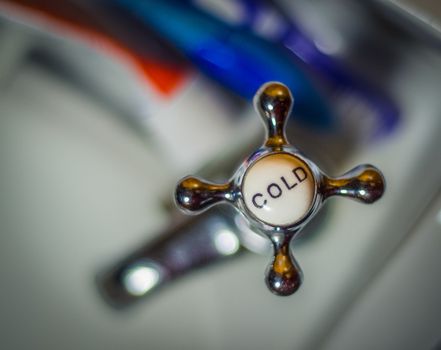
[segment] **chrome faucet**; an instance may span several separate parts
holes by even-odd
[[[153,294],[160,289],[174,281],[199,269],[237,257],[249,250],[258,253],[270,252],[270,245],[268,241],[250,230],[240,215],[229,208],[217,208],[197,217],[186,217],[176,214],[175,220],[170,220],[175,223],[164,230],[157,240],[149,242],[114,265],[98,274],[97,283],[100,291],[106,301],[116,308],[123,308],[129,306],[137,301]]]

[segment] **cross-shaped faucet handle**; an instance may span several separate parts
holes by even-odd
[[[385,182],[382,173],[372,165],[360,165],[339,177],[333,178],[326,175],[313,163],[288,142],[285,132],[285,126],[293,105],[293,98],[288,88],[281,83],[272,82],[264,84],[254,96],[254,106],[263,119],[267,133],[263,146],[250,155],[238,169],[229,182],[222,184],[211,183],[195,177],[187,177],[181,180],[176,188],[175,199],[180,208],[187,212],[198,213],[218,203],[227,202],[240,211],[254,230],[269,237],[274,246],[274,256],[266,272],[266,283],[270,290],[277,295],[290,295],[298,289],[302,280],[302,273],[290,251],[290,241],[320,209],[326,199],[335,195],[349,197],[364,203],[373,203],[381,197],[385,188]]]

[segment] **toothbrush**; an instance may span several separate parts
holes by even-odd
[[[244,98],[251,100],[255,92],[262,83],[274,80],[283,82],[292,90],[296,100],[293,111],[294,119],[310,126],[324,130],[328,130],[336,127],[336,119],[326,100],[302,67],[303,64],[281,45],[276,45],[258,36],[246,29],[234,28],[210,15],[185,2],[166,0],[114,0],[122,9],[128,11],[142,21],[181,51],[205,74]]]

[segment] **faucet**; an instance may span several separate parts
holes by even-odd
[[[270,251],[270,244],[266,239],[250,230],[241,215],[229,208],[216,208],[199,216],[189,218],[182,215],[172,214],[172,224],[163,230],[156,240],[150,241],[124,258],[99,272],[96,279],[97,285],[101,294],[110,305],[117,309],[123,309],[159,291],[173,282],[194,272],[215,264],[232,260],[239,257],[247,251],[251,251],[262,254]]]

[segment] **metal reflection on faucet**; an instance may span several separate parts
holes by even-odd
[[[142,296],[148,292],[158,284],[161,280],[161,274],[160,267],[152,262],[148,261],[142,261],[140,262],[128,267],[123,274],[122,280],[127,292],[134,296]]]
[[[217,232],[214,239],[214,244],[219,253],[226,255],[231,255],[236,253],[240,247],[240,243],[237,235],[227,228],[225,228]]]
[[[238,213],[236,213],[234,217],[234,222],[240,233],[240,241],[243,246],[250,251],[259,254],[268,254],[271,250],[271,244],[264,236],[257,233],[252,230],[248,224],[243,216]]]
[[[174,281],[194,273],[199,270],[217,263],[230,261],[239,256],[246,250],[259,254],[267,255],[272,249],[272,243],[263,236],[253,231],[248,225],[244,217],[236,212],[225,207],[221,210],[214,209],[200,216],[187,218],[184,222],[172,225],[161,233],[155,234],[160,238],[156,241],[150,241],[144,246],[139,248],[120,261],[109,266],[97,276],[97,284],[102,295],[107,302],[116,309],[123,309],[151,296],[156,292],[168,286],[172,285]],[[187,257],[185,262],[181,259],[176,259],[177,252]],[[155,278],[147,274],[159,273],[159,279],[153,284]],[[317,224],[308,227],[309,232],[317,231]],[[174,217],[173,221],[184,219]],[[151,282],[147,284],[145,276]],[[315,222],[323,223],[323,219]],[[144,269],[149,267],[155,271]],[[306,231],[305,235],[309,236]]]
[[[139,300],[147,298],[163,287],[195,271],[218,262],[229,260],[239,255],[245,250],[242,246],[240,229],[235,224],[233,211],[227,208],[221,210],[215,210],[202,216],[184,220],[184,217],[175,217],[170,221],[174,222],[161,233],[157,234],[157,239],[149,242],[117,263],[108,267],[97,275],[97,284],[104,299],[112,306],[118,309],[126,308]]]

